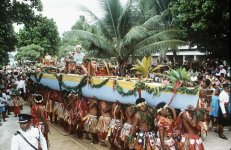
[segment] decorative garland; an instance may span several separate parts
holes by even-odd
[[[91,84],[92,89],[93,88],[100,88],[106,84],[107,84],[107,82],[111,79],[109,78],[107,79],[106,79],[100,83],[98,84],[93,84],[95,83]]]
[[[195,117],[196,115],[197,120],[202,121],[203,121],[204,117],[205,113],[206,115],[207,110],[204,108],[200,108],[195,111],[194,112]]]
[[[115,88],[117,92],[123,96],[127,96],[134,95],[136,96],[137,89],[135,85],[135,88],[132,90],[128,90],[128,92],[124,92],[124,91],[123,87],[120,86],[116,80],[115,82]]]
[[[148,93],[153,95],[154,96],[159,96],[161,92],[172,92],[173,90],[173,86],[163,86],[151,87],[145,84],[144,82],[138,81],[135,85],[134,89],[125,92],[123,87],[119,85],[118,81],[116,79],[113,86],[117,92],[123,96],[137,95],[137,91],[138,93],[142,90],[147,92]],[[92,88],[100,88],[106,84],[107,84],[110,79],[111,78],[108,78],[102,81],[101,83],[97,84],[92,84],[91,81],[91,77],[89,76],[83,76],[80,81],[80,83],[76,86],[67,86],[62,80],[63,75],[61,73],[59,76],[56,74],[54,74],[59,83],[60,90],[62,90],[62,87],[67,90],[70,91],[76,92],[82,95],[82,86],[83,88],[86,84],[90,84]],[[199,88],[197,87],[190,89],[186,87],[179,87],[177,90],[177,92],[184,94],[196,95],[198,92]],[[41,72],[38,79],[37,76],[38,73],[29,73],[28,76],[34,75],[36,81],[39,83],[43,75]]]

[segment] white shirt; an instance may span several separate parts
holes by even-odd
[[[42,148],[42,150],[47,150],[47,144],[46,140],[41,131],[39,128],[36,128],[32,126],[32,127],[25,132],[23,130],[19,129],[19,131],[28,141],[29,142],[36,148],[38,148],[38,139],[40,139],[40,144]],[[34,148],[29,145],[21,136],[22,135],[17,134],[12,137],[11,146],[11,150],[34,150]]]
[[[83,52],[77,53],[77,51],[74,55],[74,62],[75,60],[77,65],[81,65],[83,62],[83,58],[84,60],[85,54]]]
[[[45,55],[45,59],[48,60],[52,59],[51,58],[51,56],[49,55]]]
[[[228,103],[229,101],[229,94],[223,90],[219,95],[219,104],[221,108],[222,114],[226,114],[226,112],[225,108],[224,103]]]
[[[225,77],[226,73],[226,70],[223,68],[222,68],[219,73],[221,76],[221,73],[223,73]]]
[[[23,88],[25,94],[26,90],[25,85],[25,80],[19,80],[21,81],[17,81],[17,89]]]

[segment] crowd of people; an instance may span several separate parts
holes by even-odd
[[[223,132],[223,127],[231,125],[230,84],[230,67],[222,62],[210,60],[206,60],[200,64],[195,65],[195,63],[187,64],[183,65],[189,71],[194,72],[198,71],[200,73],[191,77],[194,86],[199,86],[199,98],[197,107],[189,105],[186,109],[182,110],[172,108],[163,101],[154,107],[147,105],[145,99],[141,97],[138,98],[135,105],[124,104],[117,102],[109,102],[93,98],[80,97],[77,93],[69,92],[66,94],[53,90],[44,88],[40,85],[35,85],[26,75],[27,68],[20,68],[8,72],[6,69],[2,69],[0,75],[0,85],[1,89],[0,96],[0,110],[1,118],[0,127],[5,122],[7,117],[13,113],[15,117],[19,117],[19,122],[21,130],[13,135],[12,142],[12,150],[25,147],[31,147],[40,148],[46,150],[49,145],[49,140],[48,136],[49,130],[49,126],[48,122],[60,125],[66,132],[77,135],[78,138],[84,138],[91,141],[95,144],[99,143],[103,146],[107,146],[111,149],[132,149],[141,150],[164,149],[178,150],[188,149],[193,150],[195,149],[204,150],[203,141],[209,130],[217,132],[219,137],[227,141],[227,138]],[[28,101],[31,106],[31,114],[20,114],[24,101]],[[76,46],[77,53],[74,58],[78,61],[78,65],[82,66],[84,54],[80,54],[81,46]],[[125,66],[114,72],[119,75],[131,75],[129,66]],[[162,82],[165,86],[172,81],[164,77],[156,76],[152,76],[154,82]],[[28,139],[31,135],[40,140],[25,141],[24,138]],[[83,67],[84,74],[88,73],[87,69]],[[33,90],[29,88],[29,86],[33,86]]]

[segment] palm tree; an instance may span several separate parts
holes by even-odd
[[[78,38],[88,41],[88,47],[93,54],[98,57],[102,57],[106,58],[111,57],[116,57],[119,64],[127,61],[129,56],[144,56],[158,51],[171,49],[176,47],[180,45],[184,45],[187,43],[179,39],[180,34],[178,30],[167,29],[163,31],[163,22],[161,22],[161,15],[156,15],[140,25],[139,16],[134,15],[135,8],[133,0],[129,0],[125,8],[123,8],[118,0],[101,0],[101,4],[102,8],[105,12],[105,16],[101,19],[99,18],[86,7],[82,7],[82,9],[91,14],[97,21],[98,32],[95,34],[87,31],[79,30],[75,30],[75,33]]]

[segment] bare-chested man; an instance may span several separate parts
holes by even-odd
[[[140,150],[144,150],[148,149],[153,150],[155,149],[155,143],[156,139],[154,129],[155,129],[154,122],[154,114],[152,110],[148,107],[147,108],[146,102],[144,98],[138,98],[136,101],[136,106],[138,110],[135,114],[134,117],[134,119],[132,125],[131,131],[129,136],[130,140],[129,148],[131,149]]]
[[[48,136],[49,128],[47,119],[48,119],[47,113],[44,105],[42,104],[43,100],[43,96],[39,94],[37,94],[34,98],[34,99],[36,103],[33,105],[31,109],[31,113],[33,117],[32,122],[33,122],[33,126],[40,128],[43,134],[46,139],[48,145]]]
[[[96,144],[98,143],[98,139],[97,135],[96,128],[98,121],[98,109],[97,100],[93,98],[89,99],[88,99],[87,105],[88,103],[88,113],[83,119],[83,121],[85,121],[84,125],[84,129],[87,133],[87,137],[89,137],[88,133],[91,134],[92,139],[92,143]]]
[[[111,150],[116,149],[116,150],[120,149],[120,132],[122,127],[122,123],[124,118],[122,110],[122,105],[118,102],[114,102],[111,107],[111,117],[112,119],[109,126],[109,131],[107,136],[109,141],[111,145]]]
[[[105,101],[100,101],[99,103],[100,117],[96,128],[98,136],[101,141],[101,145],[103,146],[107,146],[106,142],[105,144],[105,139],[106,139],[109,128],[109,126],[111,119],[111,115],[110,111],[111,107],[109,103]]]
[[[196,108],[194,108],[194,106],[189,105],[186,110],[180,113],[176,121],[176,124],[179,128],[180,126],[180,131],[182,135],[182,137],[179,146],[180,146],[180,150],[188,149],[189,150],[204,150],[204,147],[202,143],[202,140],[199,135],[200,132],[197,127],[197,117],[195,114]],[[182,125],[179,125],[180,124]]]
[[[135,113],[135,108],[129,105],[127,105],[125,109],[124,115],[125,117],[125,123],[124,123],[122,128],[121,131],[120,135],[121,143],[121,149],[123,150],[127,150],[129,148],[128,137],[130,133],[133,121],[133,117]]]

